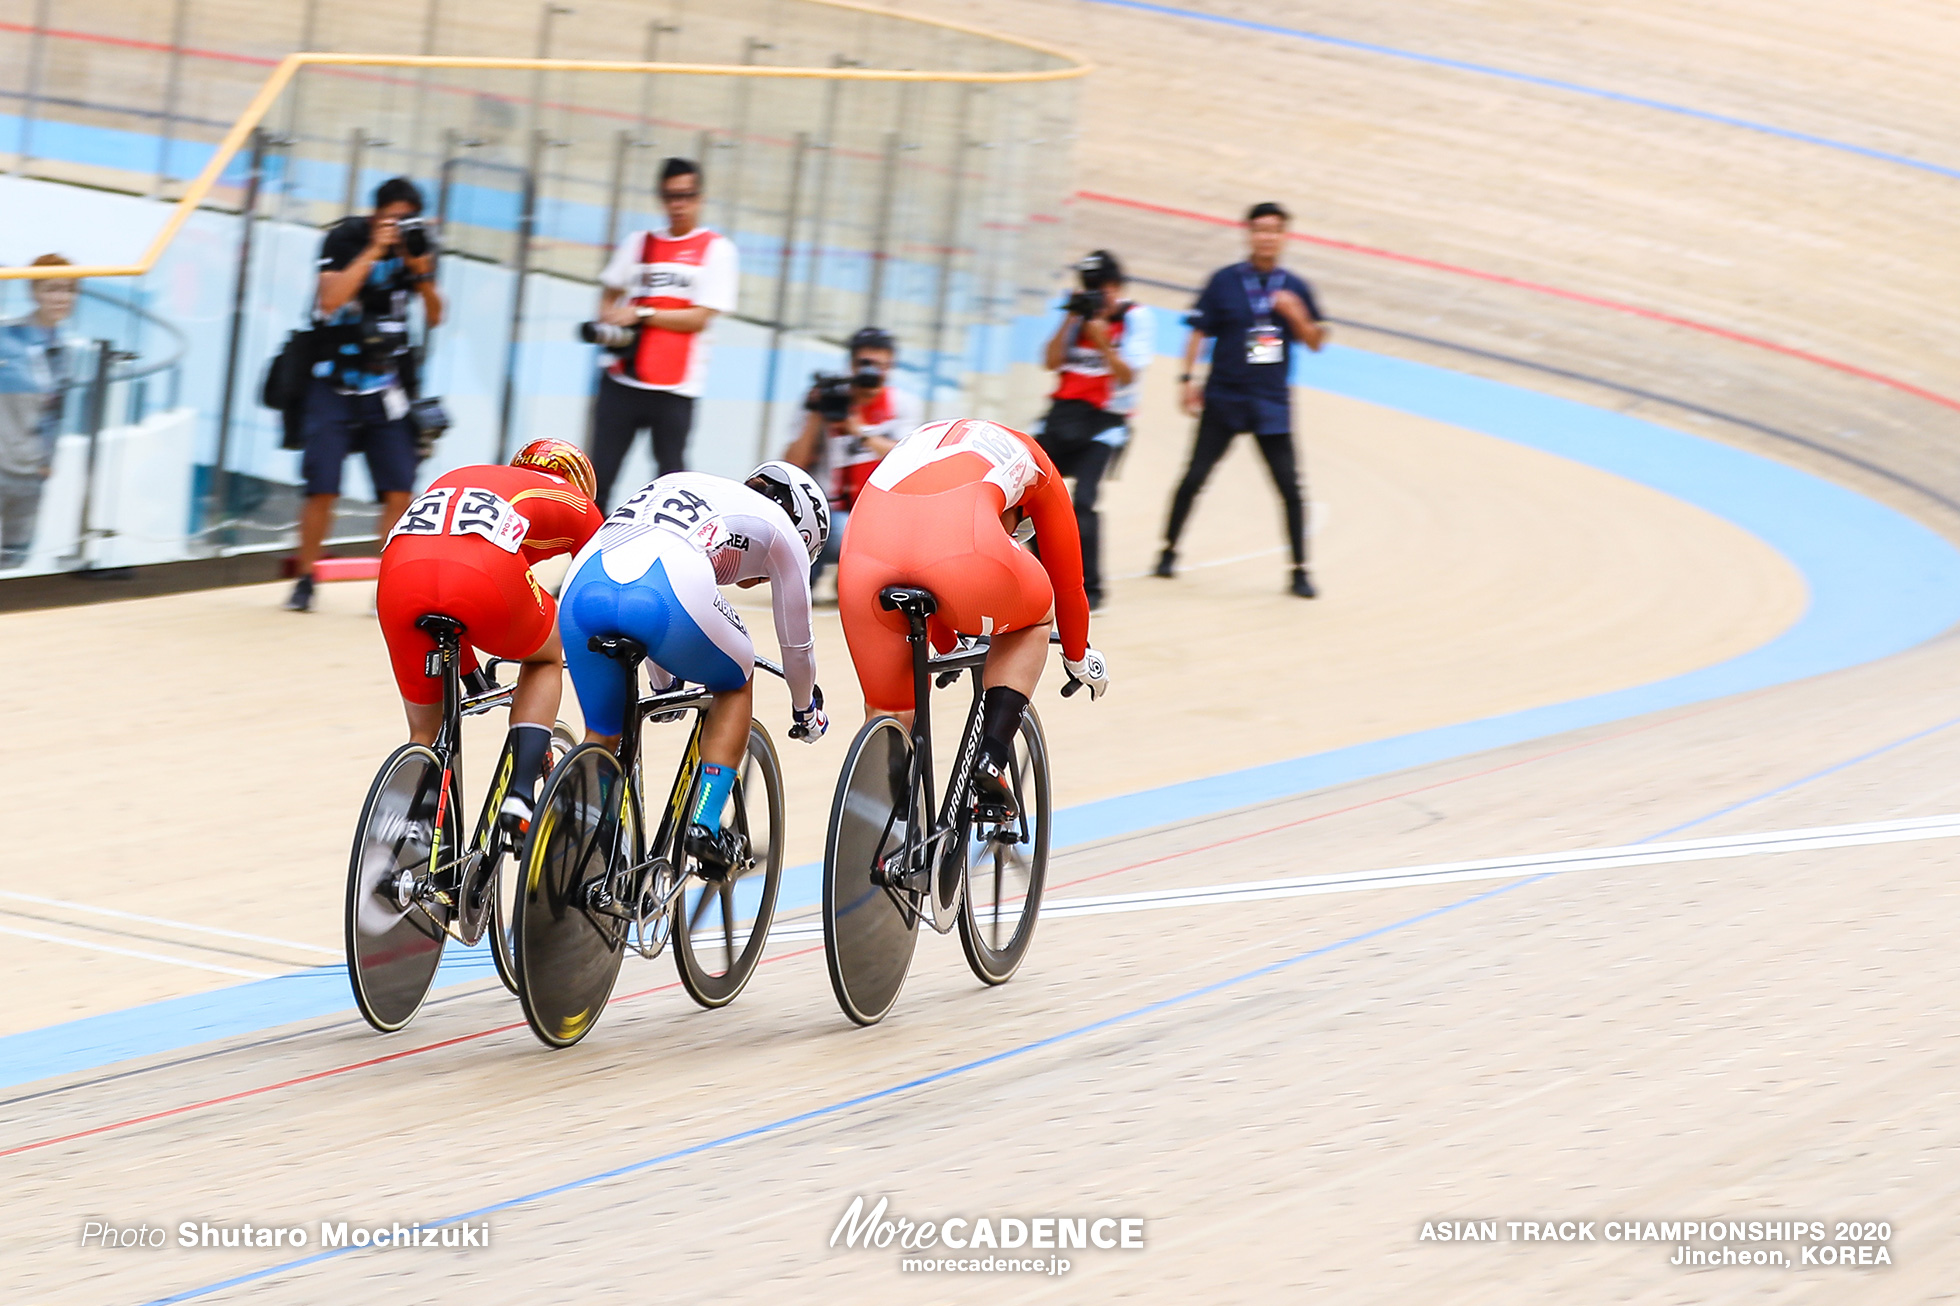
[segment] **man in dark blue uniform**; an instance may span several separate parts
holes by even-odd
[[[1297,342],[1319,351],[1327,335],[1311,289],[1302,278],[1278,266],[1285,242],[1288,214],[1277,202],[1253,205],[1246,218],[1250,259],[1217,271],[1202,291],[1191,315],[1182,376],[1185,410],[1200,419],[1189,466],[1173,498],[1163,551],[1154,574],[1167,579],[1175,574],[1176,545],[1197,495],[1239,432],[1253,433],[1284,503],[1293,565],[1288,591],[1304,599],[1316,596],[1307,568],[1305,544],[1306,517],[1293,442],[1289,380],[1292,346]],[[1213,340],[1210,370],[1202,386],[1192,377],[1203,340]]]

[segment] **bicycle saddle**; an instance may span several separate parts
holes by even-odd
[[[446,638],[460,639],[465,628],[464,623],[446,615],[431,613],[419,617],[414,624],[418,628],[428,632],[439,640]]]
[[[608,636],[594,635],[587,640],[588,650],[633,666],[646,658],[648,650],[642,642],[623,636]]]
[[[926,617],[933,615],[937,609],[937,600],[929,590],[911,586],[889,586],[880,591],[879,600],[884,610],[901,612],[911,616]]]

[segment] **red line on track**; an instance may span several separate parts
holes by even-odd
[[[264,1085],[241,1091],[23,1145],[0,1151],[1,1158],[173,1117],[372,1067],[525,1027],[526,1022],[520,1020],[477,1032]],[[679,987],[679,980],[610,998],[607,1005],[630,1000]],[[822,951],[822,944],[763,959],[762,965]]]
[[[170,53],[178,49],[166,42],[158,42],[64,29],[38,29],[30,24],[0,21],[0,31],[43,35],[51,38],[84,42],[155,52]],[[275,67],[280,59],[183,46],[180,52],[189,57],[246,64],[261,67]]]
[[[1517,288],[1692,330],[1820,366],[1885,386],[1959,412],[1960,400],[1876,371],[1732,329],[1625,302],[1516,277],[1332,238],[1299,233],[1288,233],[1291,240]],[[1074,194],[1078,199],[1227,227],[1242,225],[1236,219],[1083,189]]]

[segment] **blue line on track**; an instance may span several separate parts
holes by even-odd
[[[1786,793],[1934,735],[1960,724],[1960,717],[1953,718],[1892,741],[1888,743],[1692,820],[1669,828],[1651,836],[1647,842],[1661,840]]]
[[[771,1122],[457,1214],[419,1223],[424,1228],[437,1228],[482,1219],[493,1214],[644,1171],[685,1158],[787,1130],[926,1087],[1152,1015],[1462,909],[1547,878],[1541,873],[1307,950],[1298,954],[1087,1024],[865,1094],[781,1118]],[[351,1247],[322,1252],[150,1301],[146,1306],[169,1306],[258,1281],[367,1249]]]
[[[1209,23],[1460,72],[1489,77],[1662,112],[1751,131],[1960,180],[1960,169],[1850,142],[1682,104],[1531,73],[1301,29],[1140,0],[1088,0],[1097,4],[1161,16]]]

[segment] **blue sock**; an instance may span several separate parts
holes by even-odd
[[[722,827],[723,812],[737,774],[734,768],[704,762],[702,766],[699,799],[692,817],[692,823],[704,826],[713,832],[719,833]]]

